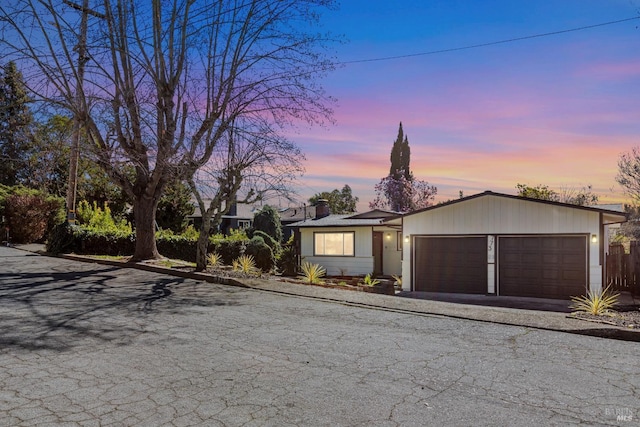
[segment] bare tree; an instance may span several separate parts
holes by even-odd
[[[633,147],[631,151],[626,153],[621,154],[618,163],[618,175],[616,176],[616,180],[633,199],[637,203],[640,199],[640,147]]]
[[[216,229],[220,225],[222,216],[228,213],[233,203],[253,203],[275,195],[289,197],[291,184],[303,171],[301,164],[304,156],[296,146],[273,131],[266,122],[260,122],[237,119],[227,131],[223,143],[218,145],[208,164],[199,171],[190,182],[190,186],[195,196],[202,215],[202,221],[197,246],[196,267],[198,271],[206,270],[208,238],[212,229]]]
[[[187,180],[208,161],[234,121],[240,118],[255,123],[268,123],[269,136],[299,120],[317,124],[330,119],[329,99],[318,84],[318,77],[333,67],[325,54],[327,45],[333,41],[314,30],[319,19],[318,9],[332,5],[332,0],[188,0],[173,2],[157,0],[92,0],[84,56],[76,59],[74,50],[78,45],[81,14],[76,9],[52,0],[16,0],[0,4],[1,53],[20,64],[29,88],[39,100],[56,104],[72,113],[79,119],[94,147],[96,160],[132,200],[136,233],[136,245],[133,261],[158,257],[154,233],[155,211],[166,184],[175,179]],[[223,172],[233,185],[236,171],[232,168]],[[79,62],[84,68],[84,82],[79,73]]]

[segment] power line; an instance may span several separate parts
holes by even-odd
[[[639,16],[613,21],[580,27],[569,29],[531,35],[484,43],[453,48],[443,49],[425,52],[392,56],[338,62],[338,65],[384,61],[430,55],[438,54],[471,49],[490,46],[531,39],[579,31],[626,22],[634,20],[640,19],[640,16]]]

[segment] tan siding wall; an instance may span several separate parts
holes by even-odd
[[[605,237],[599,235],[599,213],[590,211],[489,195],[408,216],[403,219],[403,236],[424,235],[471,235],[484,234],[488,235],[505,234],[570,234],[577,233],[598,235],[599,240]],[[599,255],[599,243],[589,243],[589,268],[591,289],[599,289],[602,285],[602,268]],[[410,264],[412,242],[403,244],[405,257],[402,264],[403,288],[409,290],[411,286],[411,262]]]

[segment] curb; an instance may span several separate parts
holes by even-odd
[[[500,307],[482,307],[457,303],[404,298],[392,296],[364,293],[345,290],[318,288],[276,281],[254,281],[249,279],[243,280],[203,273],[183,271],[141,263],[125,263],[70,254],[54,255],[41,251],[34,251],[40,255],[82,262],[88,262],[122,268],[131,268],[184,278],[290,296],[309,298],[363,308],[426,316],[436,316],[542,330],[636,342],[640,342],[640,330],[602,324],[593,324],[588,327],[555,327],[551,325],[544,325],[529,321],[509,321],[503,317],[512,317],[519,313],[523,316],[540,316],[540,312],[529,310]],[[479,316],[467,315],[456,313],[467,309],[481,313]],[[503,319],[491,318],[493,313],[497,318],[502,315]],[[549,317],[557,313],[547,313]],[[21,250],[31,252],[27,249],[17,248]]]

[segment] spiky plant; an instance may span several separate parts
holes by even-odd
[[[379,280],[375,278],[370,274],[368,274],[364,277],[363,281],[366,286],[374,286],[380,283],[380,280]]]
[[[323,267],[318,264],[313,264],[307,261],[304,261],[301,267],[302,272],[302,276],[307,284],[318,284],[322,283],[321,278],[325,276],[326,271]]]
[[[574,313],[580,312],[599,316],[602,315],[610,315],[610,310],[617,304],[619,295],[618,293],[612,293],[608,285],[604,290],[594,291],[590,291],[585,295],[571,298],[572,302],[570,307]]]
[[[216,268],[220,266],[221,264],[222,259],[221,255],[216,252],[213,252],[208,255],[207,260],[207,264],[212,268]]]
[[[257,270],[254,258],[250,255],[243,254],[232,262],[233,271],[238,271],[247,274],[254,274]]]
[[[394,275],[392,275],[392,276],[396,283],[399,287],[402,287],[402,276]]]

